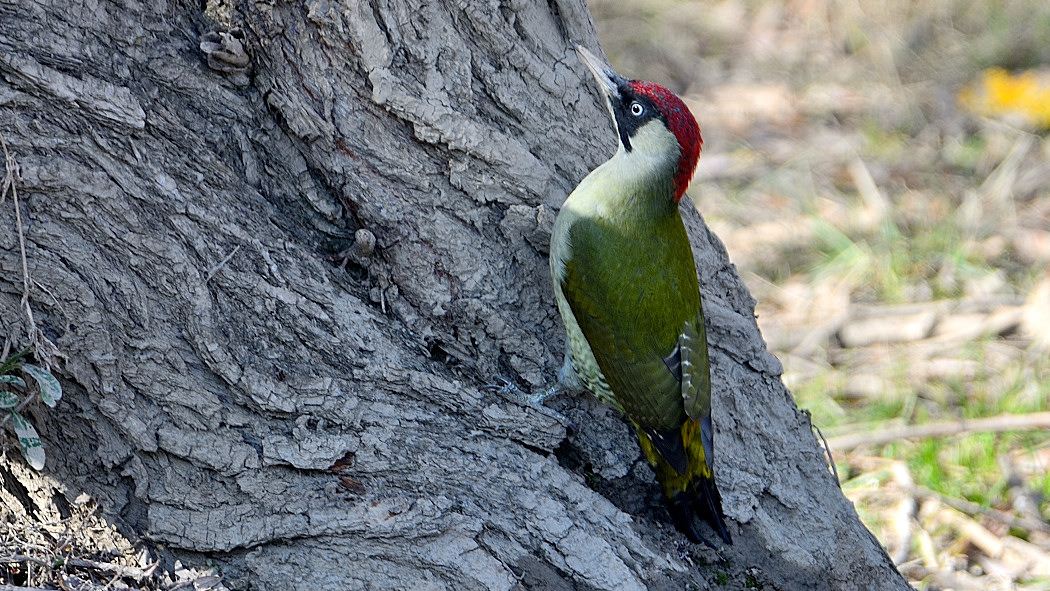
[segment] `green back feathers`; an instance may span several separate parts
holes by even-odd
[[[675,354],[684,326],[700,317],[699,291],[689,243],[677,209],[654,219],[621,221],[590,217],[577,218],[568,230],[569,255],[565,261],[562,290],[608,384],[629,417],[639,425],[659,429],[678,428],[686,418],[679,373],[671,369],[666,360]],[[646,225],[633,228],[632,223]]]

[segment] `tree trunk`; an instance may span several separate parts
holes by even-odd
[[[55,368],[67,393],[57,408],[32,410],[48,451],[48,470],[74,495],[87,490],[127,530],[187,561],[221,563],[228,586],[249,589],[699,589],[728,574],[731,590],[755,581],[776,589],[900,589],[908,587],[838,489],[806,416],[796,408],[754,323],[753,302],[718,242],[689,203],[683,206],[698,262],[712,352],[717,475],[736,544],[717,555],[684,541],[668,524],[649,471],[623,421],[585,395],[561,396],[552,404],[573,422],[480,387],[501,377],[533,390],[553,381],[564,343],[547,274],[547,244],[555,212],[578,180],[612,152],[615,139],[595,89],[570,47],[573,40],[596,49],[595,30],[582,0],[417,0],[206,3],[180,1],[0,0],[0,132],[22,168],[21,202],[35,321],[66,356]],[[17,227],[8,201],[0,228],[0,310],[4,334],[26,343]],[[244,73],[237,45],[240,40],[252,63]]]

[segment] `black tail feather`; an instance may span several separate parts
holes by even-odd
[[[696,495],[699,499],[698,507],[694,506],[694,511],[717,531],[724,542],[732,545],[732,539],[728,531],[721,508],[722,504],[721,498],[713,479],[699,479],[692,484],[697,488]]]
[[[718,534],[725,543],[732,545],[732,539],[727,529],[721,509],[721,498],[712,480],[705,479],[699,479],[693,483],[696,488],[690,487],[690,491],[678,493],[674,498],[668,500],[668,509],[674,524],[678,530],[695,543],[702,543],[717,551],[718,549],[714,544],[697,531],[695,524],[697,518],[709,524]]]
[[[697,532],[694,523],[694,501],[686,493],[681,493],[673,499],[668,500],[667,505],[672,521],[677,529],[691,541],[695,543],[701,543],[717,551],[718,549],[713,543]]]

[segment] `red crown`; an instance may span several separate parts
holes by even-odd
[[[663,116],[669,129],[677,137],[681,153],[674,181],[674,197],[676,201],[680,199],[688,186],[696,167],[703,142],[699,126],[695,118],[681,99],[671,91],[653,82],[632,80],[628,84],[633,91],[650,99]]]

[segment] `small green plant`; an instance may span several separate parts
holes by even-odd
[[[10,421],[24,456],[34,469],[41,470],[45,463],[45,452],[38,433],[32,423],[21,411],[38,396],[49,407],[54,408],[62,394],[60,385],[55,376],[45,369],[22,361],[31,349],[27,348],[0,361],[0,426]]]

